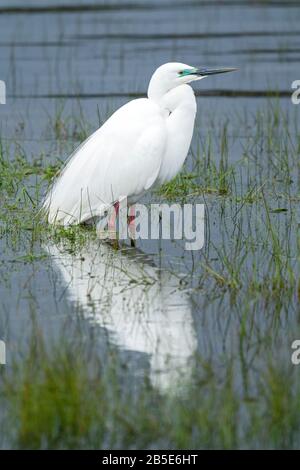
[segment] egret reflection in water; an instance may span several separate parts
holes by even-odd
[[[131,254],[131,250],[113,250],[109,245],[98,240],[93,240],[85,246],[75,255],[68,252],[60,245],[51,244],[47,246],[47,250],[51,255],[63,278],[69,299],[82,307],[85,317],[106,329],[110,341],[121,349],[148,354],[150,363],[150,379],[153,385],[163,392],[180,389],[190,381],[193,359],[197,346],[189,295],[180,287],[180,278],[168,272],[160,270],[152,264],[145,255]]]

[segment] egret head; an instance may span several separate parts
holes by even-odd
[[[155,95],[161,95],[180,85],[189,83],[193,81],[199,80],[212,75],[235,71],[235,68],[216,68],[194,67],[186,64],[173,62],[175,63],[168,63],[164,64],[158,68],[156,70],[152,76],[149,84],[148,93],[148,97],[155,97]]]

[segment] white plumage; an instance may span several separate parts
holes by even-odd
[[[158,68],[151,78],[148,90],[148,98],[136,99],[124,105],[118,110],[72,154],[67,164],[50,189],[43,204],[49,222],[65,225],[81,223],[102,215],[110,206],[123,197],[127,197],[129,203],[134,203],[147,191],[153,187],[171,179],[179,172],[187,155],[192,137],[196,112],[196,102],[193,91],[187,83],[215,73],[221,73],[232,69],[209,70],[205,69],[197,69],[181,63],[168,63]]]

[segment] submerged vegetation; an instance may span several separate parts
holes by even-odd
[[[203,364],[201,372],[195,373],[195,382],[185,393],[178,396],[164,396],[155,391],[145,380],[136,391],[129,386],[124,390],[123,380],[129,369],[117,359],[112,350],[109,357],[109,367],[100,360],[91,359],[82,346],[62,343],[48,354],[41,345],[35,345],[26,358],[13,369],[12,377],[3,381],[1,399],[7,407],[7,422],[11,424],[7,429],[14,447],[35,449],[48,448],[53,449],[70,448],[145,448],[154,447],[178,449],[243,448],[293,448],[299,446],[300,406],[300,387],[293,382],[291,368],[269,362],[263,374],[258,376],[256,394],[242,395],[236,390],[233,365],[229,362],[224,368],[222,381],[209,364]]]
[[[299,179],[300,145],[297,116],[290,116],[276,103],[270,102],[254,116],[245,115],[239,119],[239,128],[231,128],[226,122],[216,133],[217,123],[211,123],[212,133],[204,138],[196,137],[192,154],[183,173],[153,194],[153,198],[181,202],[203,202],[206,207],[206,245],[200,253],[185,253],[180,243],[176,252],[152,249],[151,261],[180,278],[178,290],[189,296],[197,346],[192,363],[184,366],[192,371],[188,379],[183,375],[166,392],[149,380],[149,355],[140,353],[134,358],[113,339],[104,335],[101,348],[97,338],[105,328],[99,326],[98,315],[114,310],[101,278],[95,288],[92,280],[101,277],[96,268],[78,275],[79,288],[81,279],[88,278],[87,289],[77,302],[66,293],[73,281],[64,286],[64,279],[52,265],[53,255],[44,247],[53,243],[69,256],[62,261],[69,264],[75,280],[77,266],[84,267],[91,240],[95,238],[94,230],[78,227],[52,229],[45,224],[39,210],[42,193],[61,166],[61,160],[51,161],[46,154],[28,157],[18,142],[0,145],[0,239],[2,256],[0,270],[3,296],[19,297],[11,309],[4,302],[1,323],[5,325],[6,311],[15,308],[29,315],[30,332],[26,333],[26,345],[15,345],[10,352],[9,364],[1,370],[1,427],[8,432],[2,438],[2,447],[31,448],[247,448],[299,448],[300,404],[300,386],[297,367],[291,364],[291,342],[300,335],[299,320],[300,282],[299,277]],[[68,128],[85,131],[78,118],[75,124],[60,111],[52,131],[61,138]],[[117,266],[123,276],[139,263],[138,251],[128,250]],[[54,321],[58,316],[60,333],[52,335],[43,325],[45,315]],[[142,298],[131,271],[128,283],[130,295]],[[120,304],[113,298],[119,309],[129,310],[124,284]],[[156,282],[149,269],[144,276],[150,287]],[[135,317],[143,323],[143,306]],[[64,320],[73,315],[72,329]],[[65,140],[65,153],[69,153],[69,142]],[[89,326],[82,330],[81,318]],[[165,294],[174,297],[174,290]]]

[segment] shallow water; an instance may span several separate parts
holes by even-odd
[[[281,109],[289,114],[288,128],[292,140],[297,138],[296,117],[298,110],[290,101],[292,81],[299,79],[300,39],[300,7],[298,2],[202,1],[159,1],[89,2],[65,2],[31,1],[0,1],[0,78],[7,84],[7,104],[0,105],[1,135],[4,142],[21,149],[29,160],[43,154],[49,163],[59,156],[63,161],[85,134],[91,132],[115,109],[133,97],[144,95],[150,75],[159,64],[173,60],[208,66],[237,66],[240,72],[203,81],[195,86],[198,103],[198,117],[187,167],[194,169],[200,142],[206,142],[208,132],[212,135],[215,154],[219,160],[223,128],[227,125],[228,162],[237,165],[237,193],[241,194],[248,189],[250,180],[259,185],[260,175],[273,171],[278,177],[285,173],[279,162],[276,170],[266,147],[267,131],[258,141],[253,119],[258,112],[270,109],[269,89],[276,92]],[[31,246],[30,234],[24,233],[17,245],[7,236],[1,237],[0,292],[0,337],[6,339],[8,360],[28,343],[35,322],[47,338],[59,338],[63,331],[73,332],[69,325],[75,322],[89,339],[90,330],[96,333],[101,354],[112,344],[131,366],[132,378],[148,373],[152,385],[164,393],[172,393],[192,382],[196,363],[210,363],[222,377],[224,363],[234,360],[236,382],[243,395],[254,393],[257,374],[270,357],[277,363],[290,364],[290,343],[300,334],[298,322],[299,307],[295,291],[282,297],[282,303],[247,291],[249,279],[246,275],[258,265],[261,283],[270,270],[270,252],[266,245],[269,238],[265,208],[261,201],[249,205],[209,194],[192,200],[206,204],[206,244],[201,252],[186,252],[183,241],[139,241],[137,250],[125,248],[117,253],[109,245],[93,240],[73,253],[57,242]],[[274,229],[289,253],[292,269],[297,270],[298,205],[290,201],[299,194],[299,176],[295,171],[293,183],[266,195],[269,209],[286,209],[270,215]],[[205,265],[226,278],[235,259],[243,259],[241,286],[233,293],[210,276]],[[64,124],[57,128],[54,122],[61,109]],[[23,259],[31,249],[36,255],[35,260]],[[278,128],[275,134],[279,140],[286,130]]]

